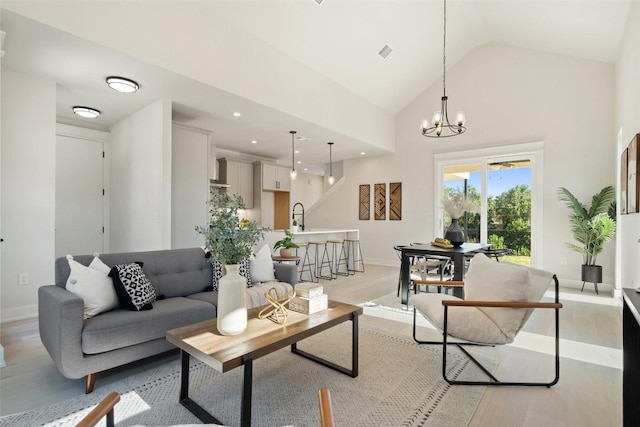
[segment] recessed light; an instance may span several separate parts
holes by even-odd
[[[75,106],[73,107],[72,108],[74,113],[84,118],[96,118],[102,113],[98,110],[93,108],[82,106]]]
[[[251,143],[253,144],[257,144],[258,141],[256,140],[252,140]]]
[[[307,171],[308,171],[308,168],[305,168],[302,170]]]
[[[301,152],[299,150],[295,150],[295,154],[299,154]]]
[[[234,112],[233,115],[235,117],[240,117],[241,115],[241,113],[239,112]]]
[[[295,162],[298,164],[302,164],[302,162],[300,161]]]
[[[361,152],[360,155],[365,155],[366,153],[365,152]]]
[[[138,83],[132,80],[123,77],[113,76],[108,76],[106,80],[107,85],[111,88],[122,93],[132,93],[136,92],[139,88]]]

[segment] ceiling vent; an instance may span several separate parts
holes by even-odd
[[[393,51],[393,50],[390,46],[386,45],[377,53],[383,58],[386,59]]]
[[[310,141],[310,139],[306,137],[299,135],[295,137],[296,141],[302,142],[306,141]]]
[[[321,6],[324,0],[312,0],[319,6]]]

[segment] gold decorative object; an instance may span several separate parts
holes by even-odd
[[[276,289],[272,287],[265,295],[265,297],[269,305],[263,308],[258,315],[258,319],[264,319],[266,318],[278,324],[285,325],[288,315],[288,311],[285,305],[289,303],[296,295],[295,291],[290,292],[285,296],[281,298],[278,294]]]

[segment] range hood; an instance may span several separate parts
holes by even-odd
[[[221,182],[218,180],[211,179],[210,181],[210,185],[211,187],[226,188],[230,187],[230,185],[225,183]]]

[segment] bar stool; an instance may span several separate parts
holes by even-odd
[[[308,243],[311,248],[312,245],[315,249],[315,276],[317,282],[321,278],[330,280],[333,279],[333,275],[331,263],[331,259],[329,256],[327,249],[327,241],[310,241]],[[325,268],[329,268],[329,275],[323,275],[322,272]],[[322,254],[319,253],[322,251]]]
[[[333,239],[327,241],[327,245],[331,244],[332,273],[333,278],[337,279],[338,275],[347,276],[349,275],[348,266],[348,262],[346,253],[345,248],[345,244],[344,240]],[[344,266],[345,272],[340,272],[340,266]],[[339,254],[338,249],[340,249]]]
[[[302,260],[299,265],[299,280],[304,282],[303,275],[307,271],[309,275],[309,281],[315,282],[316,280],[314,277],[311,261],[310,263],[309,249],[306,242],[296,243],[299,246],[296,250],[296,256],[299,256],[298,250],[304,248],[305,252],[303,257],[301,257]]]
[[[357,272],[364,272],[365,270],[359,239],[346,238],[345,241],[347,244],[348,260],[351,264],[352,268],[348,268],[348,272],[351,274],[355,274]]]

